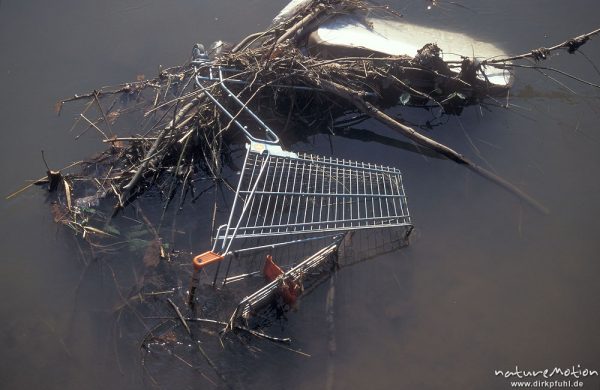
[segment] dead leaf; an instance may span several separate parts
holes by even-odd
[[[67,209],[70,210],[71,210],[72,205],[71,198],[71,188],[69,184],[66,179],[63,178],[63,180],[65,192],[67,204]]]
[[[155,337],[155,340],[159,342],[172,343],[178,342],[177,341],[177,337],[174,331],[170,330],[165,333],[161,335]]]
[[[88,231],[90,232],[108,236],[114,237],[114,235],[108,233],[94,227],[90,226],[84,226],[84,236]]]
[[[143,262],[146,267],[150,268],[154,268],[159,264],[161,256],[161,246],[159,238],[154,238],[148,245],[144,254],[143,258]]]
[[[55,223],[59,223],[66,224],[67,222],[66,218],[69,213],[69,212],[64,206],[57,202],[54,202],[50,204],[50,210],[53,217]]]
[[[56,103],[54,109],[55,109],[55,113],[60,116],[61,110],[62,112],[63,102],[59,101],[57,102]]]
[[[118,138],[115,134],[113,137],[109,138],[111,146],[114,148],[121,149],[125,147],[125,143],[122,141],[116,139]]]
[[[141,82],[145,80],[145,75],[143,74],[139,74],[141,75],[137,75],[136,80],[139,82]]]
[[[119,117],[121,113],[121,111],[119,110],[114,110],[116,111],[112,111],[107,114],[107,119],[111,125],[115,124],[116,121]]]

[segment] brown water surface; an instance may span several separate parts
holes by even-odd
[[[552,210],[543,216],[496,186],[450,161],[425,157],[381,143],[333,138],[333,154],[402,168],[415,228],[410,247],[340,271],[335,278],[335,353],[330,357],[325,309],[326,285],[305,299],[283,328],[311,358],[273,347],[258,359],[247,359],[248,366],[236,387],[303,389],[323,388],[331,371],[335,389],[508,389],[508,380],[494,376],[494,370],[518,367],[533,369],[578,366],[600,370],[600,127],[600,91],[560,77],[575,94],[536,72],[520,70],[511,94],[511,109],[471,107],[427,134],[457,149],[525,189]],[[15,191],[24,180],[42,176],[45,170],[39,154],[42,148],[51,167],[60,167],[98,152],[103,147],[94,134],[74,141],[75,133],[69,133],[75,112],[54,115],[55,100],[101,86],[133,80],[139,75],[154,76],[159,65],[175,65],[187,61],[193,42],[232,41],[264,27],[284,4],[273,0],[231,1],[99,0],[4,0],[0,2],[0,137],[1,195]],[[59,389],[142,388],[150,386],[140,368],[136,342],[114,340],[113,282],[101,262],[83,270],[76,239],[52,221],[44,191],[36,187],[13,200],[0,202],[1,271],[0,276],[0,385],[3,389],[32,388]],[[599,27],[600,2],[586,0],[441,1],[429,11],[426,0],[395,1],[391,3],[411,22],[468,33],[517,53],[552,44]],[[559,54],[547,64],[598,84],[600,75],[582,55]],[[207,387],[196,371],[172,364],[165,366],[173,378],[172,388]],[[600,40],[594,39],[582,48],[586,56],[600,67]],[[316,138],[316,145],[298,144],[293,148],[329,153],[327,138]],[[433,114],[413,109],[404,115],[423,121]],[[398,136],[370,122],[368,128],[386,136]],[[586,388],[599,388],[599,378],[586,379]]]

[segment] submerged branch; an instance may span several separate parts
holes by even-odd
[[[360,93],[333,82],[320,80],[318,84],[328,91],[351,102],[362,112],[381,122],[391,129],[400,133],[419,144],[432,149],[451,160],[465,165],[475,172],[484,177],[499,185],[526,202],[542,213],[548,214],[549,210],[539,202],[521,190],[513,184],[493,173],[476,164],[454,150],[427,137],[419,133],[414,129],[399,122],[394,119],[380,110],[372,104],[363,99],[364,93]]]

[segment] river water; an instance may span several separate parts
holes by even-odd
[[[600,95],[599,90],[556,76],[574,91],[569,91],[536,71],[518,70],[508,109],[496,107],[471,107],[427,133],[520,186],[550,209],[550,215],[540,214],[490,182],[449,161],[407,152],[390,144],[333,137],[333,154],[402,168],[415,230],[409,247],[339,271],[335,278],[335,352],[331,352],[325,309],[327,284],[311,294],[289,318],[282,333],[293,337],[304,354],[266,346],[258,359],[231,357],[231,372],[244,371],[235,387],[303,389],[321,388],[352,389],[508,389],[509,381],[494,374],[494,370],[537,369],[578,366],[600,371],[600,179],[599,131]],[[98,152],[103,147],[94,135],[74,141],[73,115],[55,116],[54,102],[73,94],[156,74],[158,66],[185,63],[194,42],[235,41],[251,32],[263,29],[284,4],[273,0],[224,1],[96,0],[17,1],[1,0],[0,5],[0,134],[2,147],[0,193],[6,195],[45,172],[39,151],[43,149],[51,167],[60,167]],[[140,366],[138,346],[114,332],[114,285],[102,263],[86,268],[81,262],[77,239],[53,222],[44,190],[35,187],[12,200],[0,202],[1,271],[0,276],[0,385],[3,389],[32,388],[62,389],[146,388],[152,385]],[[600,6],[596,1],[528,0],[435,2],[394,0],[390,4],[410,22],[467,33],[516,53],[556,43],[598,27]],[[598,84],[600,75],[587,59],[600,66],[600,43],[595,38],[583,47],[584,56],[561,53],[547,64]],[[162,388],[211,387],[198,371],[171,361],[161,366]],[[368,128],[388,137],[398,136],[371,122]],[[585,388],[599,388],[599,378],[584,378]],[[295,150],[319,150],[319,145],[297,144]],[[432,114],[413,111],[406,114],[423,119]]]

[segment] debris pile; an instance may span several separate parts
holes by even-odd
[[[237,88],[230,87],[243,105],[251,108],[266,122],[276,124],[283,141],[301,139],[317,129],[330,126],[342,117],[346,126],[365,117],[357,114],[379,115],[383,108],[401,104],[441,107],[448,112],[456,112],[463,106],[485,97],[486,83],[473,77],[473,67],[467,66],[469,59],[460,64],[460,73],[452,72],[455,65],[444,62],[440,57],[440,50],[434,43],[422,48],[414,58],[406,56],[385,56],[375,53],[362,57],[324,59],[306,52],[307,34],[333,15],[362,15],[366,12],[379,14],[387,18],[397,18],[397,14],[387,8],[356,0],[332,0],[307,3],[295,13],[281,19],[264,32],[252,34],[229,50],[224,43],[218,43],[205,52],[202,45],[195,45],[189,64],[162,70],[156,78],[98,90],[62,101],[59,106],[74,100],[86,101],[86,105],[77,123],[101,134],[108,147],[103,153],[90,161],[82,162],[80,172],[63,176],[65,216],[60,220],[73,222],[68,225],[84,235],[97,217],[86,214],[86,209],[101,202],[112,202],[114,215],[148,190],[160,194],[166,206],[174,201],[179,208],[189,196],[192,200],[202,192],[201,183],[219,181],[233,146],[241,142],[240,131],[234,131],[234,121],[217,108],[206,92],[226,106],[228,100],[216,75],[210,75],[211,69],[222,69]],[[233,111],[236,119],[247,115],[243,108],[236,107]],[[93,119],[88,117],[88,111],[96,109],[100,115]],[[132,123],[142,124],[133,131],[124,132]],[[202,77],[206,82],[199,88],[196,77]],[[441,151],[455,160],[459,155]],[[466,81],[478,80],[473,86]]]
[[[159,193],[167,206],[174,201],[179,208],[189,196],[192,200],[202,193],[201,183],[220,181],[232,147],[242,141],[240,131],[233,131],[235,119],[247,117],[244,107],[251,107],[266,123],[274,123],[284,142],[292,142],[341,123],[346,127],[372,117],[416,143],[470,168],[544,211],[544,207],[510,183],[470,161],[460,153],[438,143],[383,112],[386,107],[401,105],[421,106],[429,109],[437,107],[447,114],[457,114],[467,105],[477,103],[508,88],[510,83],[503,86],[491,83],[487,75],[493,69],[509,70],[519,66],[510,62],[529,58],[540,60],[540,49],[517,56],[482,60],[465,57],[458,61],[444,61],[442,49],[433,42],[422,47],[413,57],[407,55],[393,56],[366,49],[350,51],[351,56],[331,58],[330,51],[311,46],[311,32],[338,15],[351,16],[368,29],[373,28],[371,20],[399,20],[399,15],[391,9],[360,0],[300,1],[294,12],[281,14],[267,30],[249,35],[234,46],[218,42],[206,50],[199,44],[194,46],[190,63],[162,70],[156,78],[101,89],[61,101],[57,107],[59,112],[65,102],[87,101],[77,123],[101,134],[108,147],[100,156],[80,164],[80,172],[63,176],[62,186],[64,214],[61,220],[81,234],[89,233],[95,216],[89,216],[81,206],[111,202],[116,213],[142,194],[150,190]],[[221,69],[243,107],[236,106],[232,119],[216,107],[214,99],[228,107],[228,97],[213,69]],[[597,30],[544,50],[547,54],[563,48],[572,53],[596,34]],[[99,111],[98,118],[88,118],[90,108]],[[205,81],[200,87],[196,81],[199,76]]]

